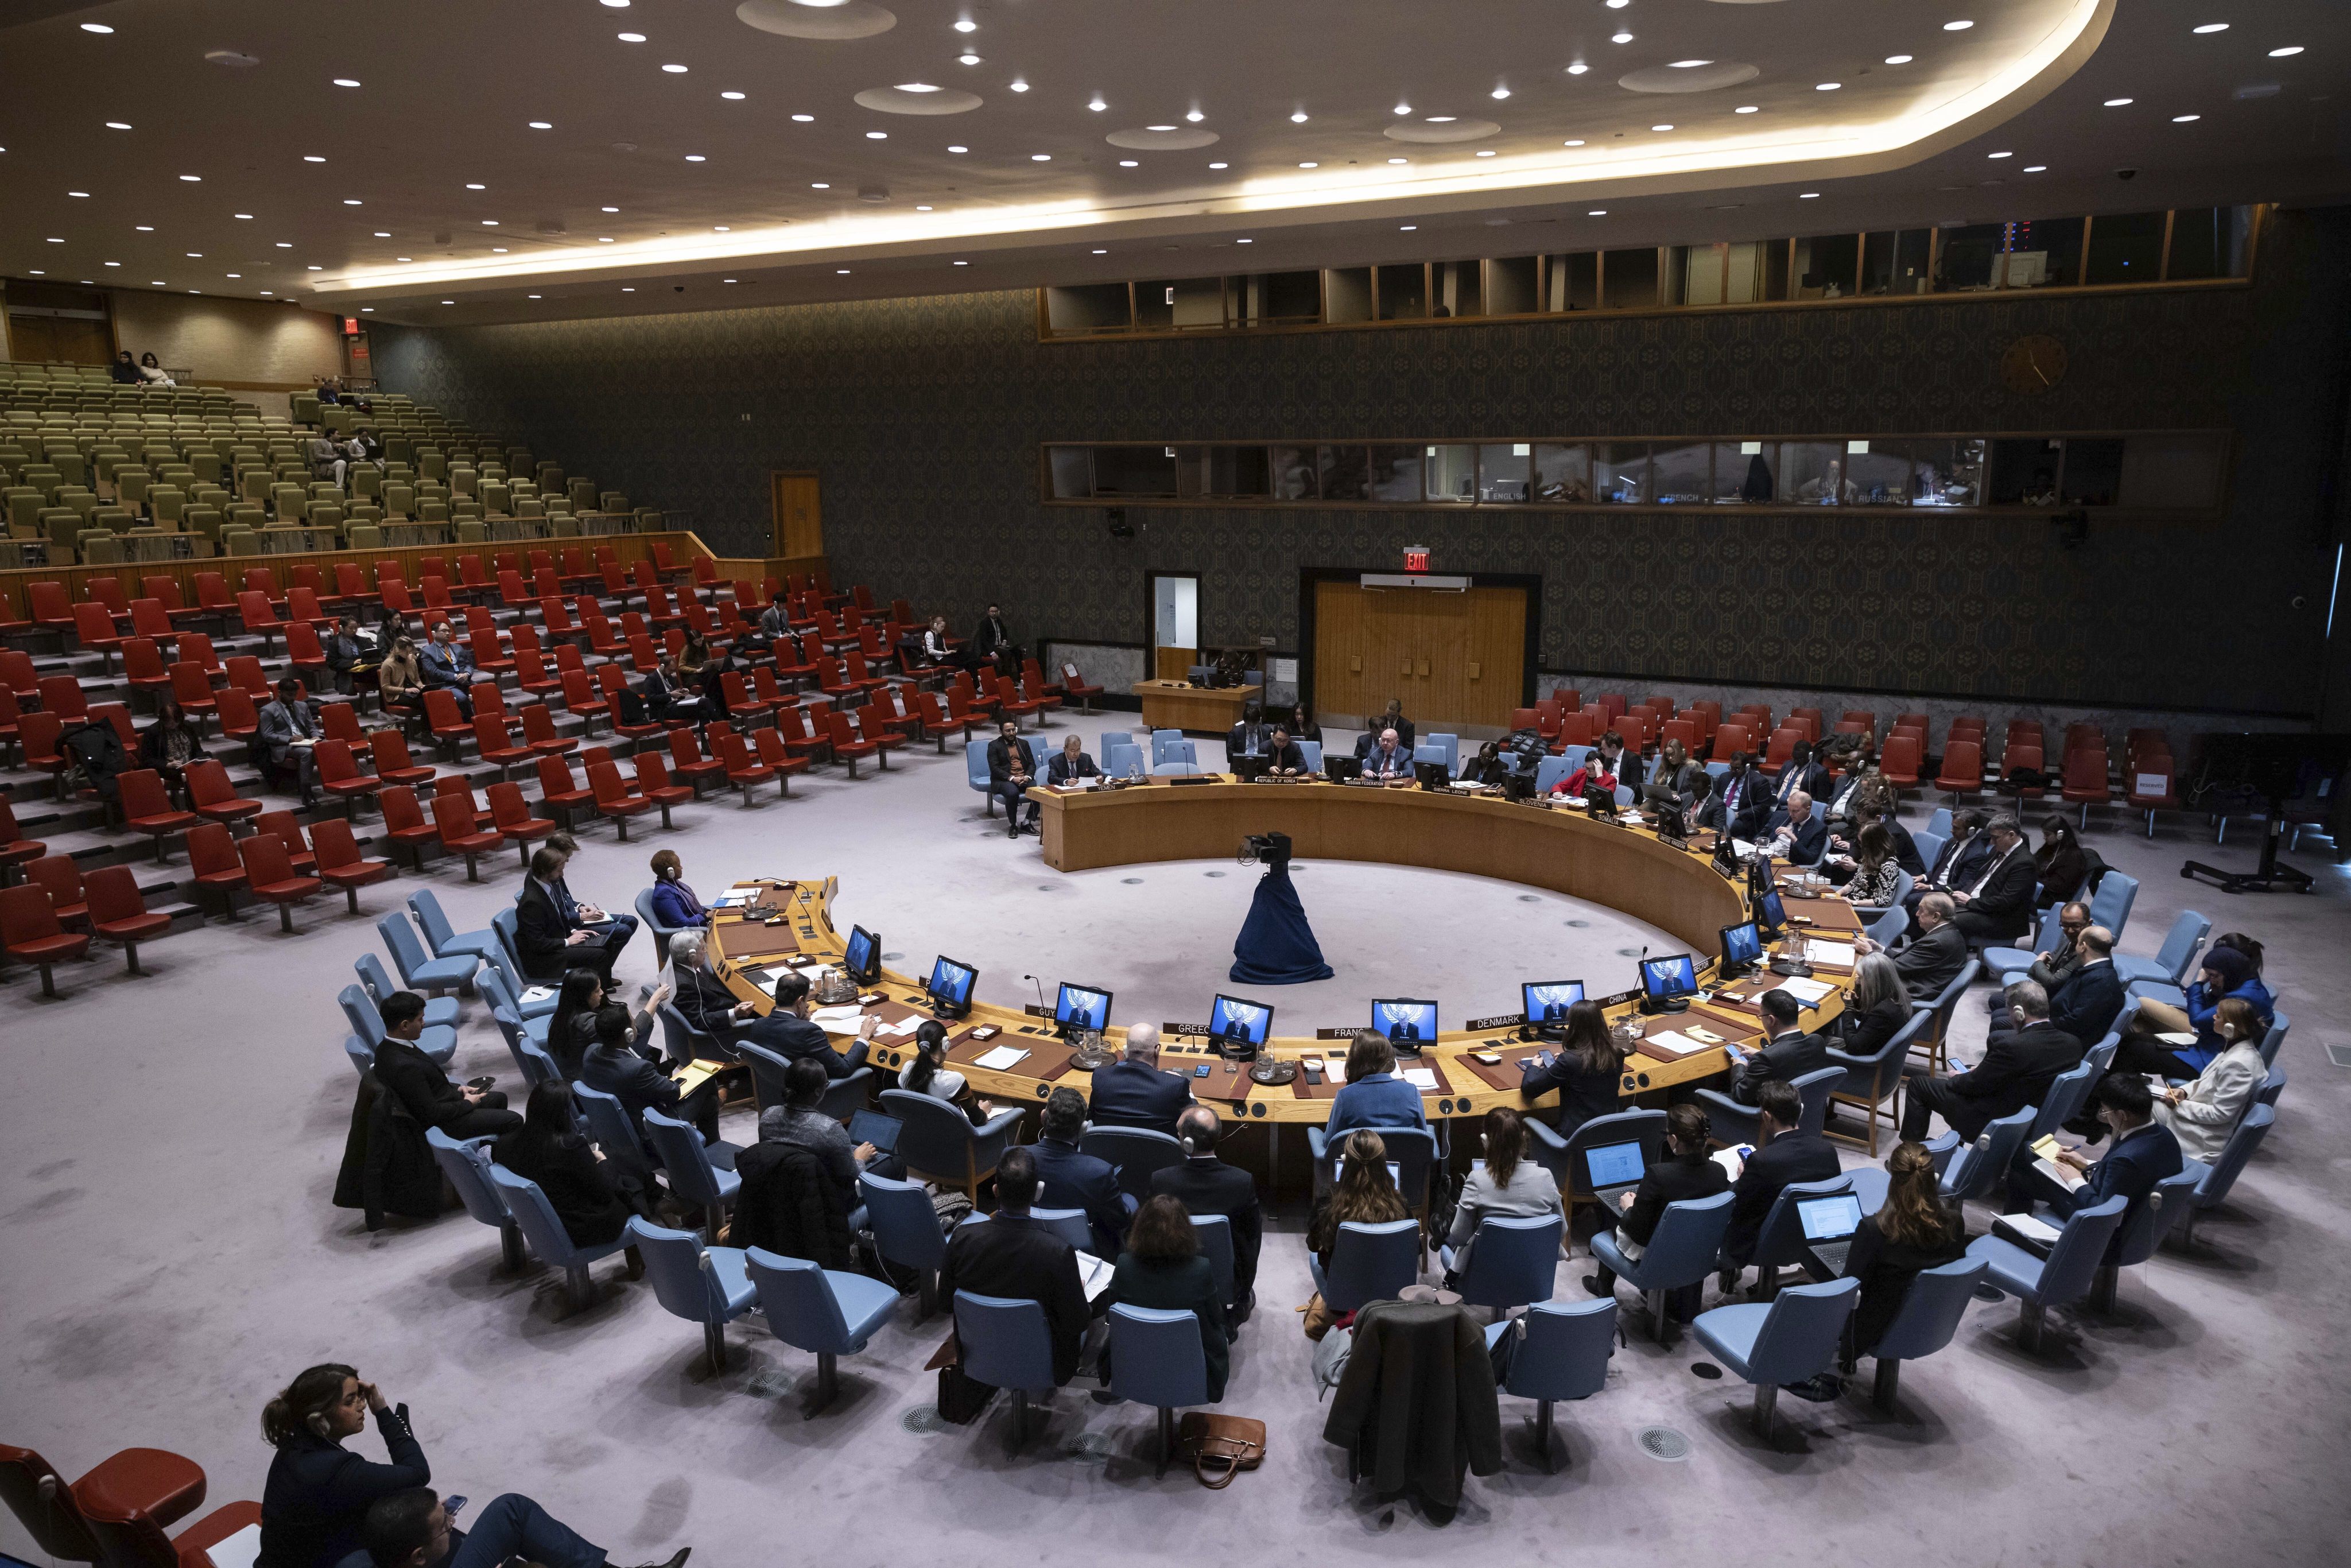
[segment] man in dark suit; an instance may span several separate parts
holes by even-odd
[[[1358,755],[1363,763],[1362,777],[1367,779],[1409,779],[1415,777],[1411,747],[1392,727],[1380,732],[1374,743],[1359,750]]]
[[[1910,935],[1917,935],[1916,913],[1920,902],[1928,893],[1948,893],[1979,873],[1991,850],[1990,839],[1982,831],[1987,814],[1972,809],[1957,811],[1951,819],[1950,833],[1934,865],[1922,877],[1918,877],[1906,903],[1914,916]]]
[[[692,1029],[712,1037],[721,1047],[732,1044],[739,1029],[758,1012],[753,1003],[739,1001],[705,966],[706,946],[703,933],[694,930],[681,930],[671,940],[670,957],[675,989],[671,1003]]]
[[[373,1070],[381,1086],[396,1095],[413,1119],[425,1128],[436,1127],[455,1140],[502,1134],[522,1125],[522,1115],[508,1109],[504,1092],[453,1083],[439,1065],[415,1044],[423,1029],[424,998],[413,992],[401,991],[385,998],[379,1006],[387,1038],[376,1050]]]
[[[1938,996],[1964,968],[1970,957],[1967,940],[1951,920],[1956,907],[1948,893],[1929,894],[1917,907],[1915,937],[1893,959],[1908,992],[1914,999],[1928,1000]],[[1858,950],[1865,955],[1884,950],[1872,939],[1865,936],[1857,940]]]
[[[1971,880],[1956,880],[1950,893],[1959,908],[1954,922],[1972,945],[2022,937],[2032,931],[2039,868],[2025,847],[2022,830],[2014,817],[2003,814],[1992,820],[1985,831],[1991,852],[1972,872]]]
[[[1006,674],[1018,674],[1021,656],[1019,648],[1013,643],[998,605],[991,603],[972,637],[970,646],[975,664],[990,663]]]
[[[600,971],[610,989],[614,961],[638,927],[633,915],[607,917],[603,911],[574,901],[562,879],[569,855],[550,840],[533,853],[524,890],[517,899],[517,945],[527,977],[544,983],[559,982],[566,969],[584,967]]]
[[[1698,824],[1700,828],[1735,833],[1740,816],[1754,805],[1760,780],[1752,771],[1750,756],[1744,752],[1735,752],[1730,758],[1729,770],[1717,781],[1710,797],[1698,805]]]
[[[2111,959],[2114,942],[2110,931],[2094,925],[2082,929],[2074,943],[2082,956],[2062,986],[2051,995],[2050,1021],[2087,1045],[2095,1045],[2113,1028],[2126,1000],[2124,984]]]
[[[1268,773],[1279,776],[1301,776],[1311,770],[1307,755],[1284,727],[1278,726],[1273,728],[1266,753]]]
[[[1013,1147],[1001,1155],[995,1173],[998,1208],[985,1223],[959,1225],[948,1240],[937,1286],[943,1301],[951,1303],[958,1289],[981,1295],[1037,1301],[1042,1308],[1051,1343],[1055,1384],[1065,1384],[1075,1375],[1090,1313],[1073,1248],[1029,1216],[1041,1186],[1036,1159],[1031,1147]]]
[[[1031,744],[1019,737],[1017,719],[1003,720],[998,737],[989,743],[987,752],[990,794],[1003,802],[1008,819],[1008,836],[1017,836],[1025,827],[1035,828],[1040,809],[1026,800],[1026,790],[1036,782],[1036,765]],[[1027,818],[1026,825],[1021,821],[1025,804]]]
[[[678,1083],[631,1048],[634,1030],[627,1008],[609,1002],[596,1013],[597,1042],[585,1052],[579,1082],[618,1098],[632,1126],[648,1108],[696,1126],[705,1145],[717,1143],[719,1109],[716,1078],[706,1079],[690,1093],[684,1092]]]
[[[1101,777],[1101,769],[1094,760],[1083,751],[1080,737],[1073,734],[1065,738],[1062,748],[1049,760],[1046,782],[1051,786],[1064,786],[1079,779]]]
[[[1755,1250],[1762,1224],[1782,1191],[1790,1184],[1835,1178],[1841,1172],[1839,1158],[1823,1134],[1800,1133],[1801,1100],[1792,1085],[1775,1082],[1763,1085],[1758,1095],[1760,1145],[1746,1160],[1735,1185],[1732,1209],[1722,1249],[1732,1266],[1722,1274],[1722,1291],[1728,1294]]]
[[[270,781],[289,771],[296,777],[304,806],[313,804],[316,791],[315,743],[321,732],[309,705],[301,698],[299,682],[287,677],[277,683],[273,700],[258,710],[254,745]]]
[[[2152,1120],[2152,1092],[2143,1075],[2116,1071],[2102,1078],[2093,1092],[2099,1120],[2116,1139],[2104,1158],[2094,1162],[2078,1148],[2061,1151],[2057,1162],[2086,1174],[2083,1185],[2070,1192],[2026,1163],[2010,1176],[2006,1212],[2029,1212],[2034,1198],[2040,1198],[2064,1218],[2118,1196],[2127,1199],[2122,1220],[2106,1254],[2110,1262],[2137,1214],[2157,1185],[2184,1169],[2183,1154],[2171,1129]]]
[[[1793,744],[1789,760],[1774,777],[1771,791],[1781,810],[1788,809],[1792,797],[1799,791],[1816,798],[1825,795],[1831,786],[1827,768],[1813,760],[1813,748],[1809,742],[1800,739]]]
[[[789,971],[778,978],[772,991],[776,1007],[767,1017],[743,1024],[736,1031],[735,1040],[761,1047],[792,1061],[806,1059],[819,1062],[831,1081],[848,1077],[865,1063],[877,1018],[870,1013],[862,1023],[860,1037],[846,1054],[834,1050],[828,1031],[810,1019],[811,985],[803,974]]]
[[[1040,1139],[1029,1147],[1042,1188],[1041,1203],[1047,1207],[1083,1209],[1093,1232],[1096,1254],[1107,1260],[1116,1259],[1134,1204],[1132,1198],[1119,1191],[1113,1166],[1102,1159],[1082,1153],[1078,1145],[1087,1114],[1086,1100],[1073,1088],[1054,1089],[1041,1113]]]
[[[1176,1134],[1186,1155],[1183,1163],[1160,1169],[1153,1177],[1152,1196],[1175,1196],[1191,1217],[1224,1216],[1228,1220],[1234,1254],[1235,1322],[1247,1318],[1252,1304],[1262,1236],[1262,1214],[1253,1176],[1217,1158],[1221,1126],[1214,1112],[1197,1105],[1186,1108],[1176,1119]]]
[[[1139,1127],[1176,1135],[1178,1114],[1193,1101],[1186,1080],[1161,1071],[1157,1065],[1160,1044],[1159,1031],[1155,1025],[1141,1023],[1128,1026],[1123,1059],[1094,1071],[1091,1092],[1091,1115],[1094,1124]]]
[[[1973,1141],[1991,1121],[2043,1102],[2057,1075],[2079,1065],[2085,1049],[2080,1040],[2050,1022],[2050,998],[2037,982],[2021,980],[2007,988],[2011,1029],[1989,1035],[1985,1055],[1973,1069],[1954,1075],[1913,1077],[1908,1083],[1902,1122],[1902,1137],[1914,1142],[1925,1138],[1930,1115],[1938,1113],[1962,1139]]]
[[[1750,1051],[1732,1045],[1726,1048],[1735,1062],[1729,1092],[1740,1103],[1757,1105],[1759,1092],[1765,1084],[1775,1082],[1792,1083],[1798,1077],[1828,1065],[1826,1041],[1801,1029],[1802,1005],[1793,994],[1777,987],[1764,994],[1758,1001],[1770,1038],[1762,1047]]]
[[[1785,857],[1793,866],[1815,866],[1826,852],[1828,837],[1826,823],[1813,809],[1813,796],[1800,789],[1786,799],[1785,804],[1774,810],[1767,825],[1771,852]]]
[[[1244,757],[1257,758],[1266,756],[1273,730],[1264,722],[1260,704],[1251,701],[1244,705],[1241,719],[1230,727],[1226,743],[1228,771],[1232,771],[1234,761]]]

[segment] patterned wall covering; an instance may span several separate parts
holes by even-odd
[[[2312,712],[2334,544],[2321,498],[2330,452],[2340,448],[2351,314],[2351,208],[2282,215],[2267,233],[2253,288],[1943,304],[1048,346],[1037,341],[1031,294],[998,293],[448,329],[373,329],[383,384],[506,432],[646,504],[680,508],[721,551],[764,553],[771,467],[818,470],[833,570],[967,622],[997,598],[1023,638],[1142,642],[1144,569],[1201,570],[1203,638],[1297,645],[1301,568],[1395,569],[1407,542],[1432,546],[1437,570],[1540,572],[1543,667],[1623,674],[2286,714]],[[1111,538],[1100,510],[1040,505],[1037,450],[1042,441],[1821,434],[2233,427],[2237,443],[2231,513],[2221,526],[2094,523],[2086,544],[2065,550],[2046,522],[1747,511],[1719,516],[1134,507],[1134,539]],[[2000,350],[2027,332],[2064,340],[2071,370],[2053,392],[2015,395],[1997,377]]]

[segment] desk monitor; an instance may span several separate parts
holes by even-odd
[[[936,959],[925,988],[935,1010],[942,1013],[960,1016],[968,1010],[977,974],[976,968],[941,955]]]
[[[1220,1041],[1229,1040],[1260,1048],[1264,1046],[1269,1036],[1273,1009],[1269,1005],[1219,994],[1215,997],[1209,1026],[1211,1038]]]
[[[1690,995],[1698,988],[1692,956],[1685,955],[1644,960],[1641,966],[1643,988],[1646,996],[1654,1001]]]
[[[1585,1156],[1590,1191],[1635,1186],[1642,1180],[1646,1167],[1642,1145],[1638,1141],[1593,1146],[1586,1150]]]
[[[1415,762],[1415,774],[1420,788],[1426,790],[1440,790],[1448,787],[1452,780],[1450,772],[1445,762],[1441,761]]]
[[[1862,1216],[1858,1197],[1852,1194],[1842,1194],[1799,1200],[1797,1207],[1803,1236],[1807,1241],[1834,1241],[1849,1237],[1856,1231]]]
[[[846,947],[843,967],[851,977],[862,984],[872,985],[880,979],[880,959],[878,937],[862,926],[853,925]]]
[[[1055,1025],[1063,1030],[1087,1030],[1100,1031],[1106,1029],[1113,992],[1063,982],[1059,987],[1055,1010]]]
[[[1409,998],[1374,999],[1370,1026],[1397,1046],[1416,1052],[1421,1046],[1435,1043],[1437,1032],[1437,1004],[1435,1000]]]
[[[1325,777],[1333,782],[1351,782],[1360,778],[1363,768],[1362,759],[1354,757],[1331,755],[1326,751],[1323,770]]]
[[[1721,927],[1721,965],[1726,968],[1754,966],[1761,960],[1762,947],[1757,922],[1751,920],[1737,925]]]
[[[1533,1025],[1563,1024],[1569,1007],[1585,998],[1584,984],[1580,980],[1564,980],[1552,982],[1522,983],[1522,999],[1527,1022]]]
[[[1614,789],[1588,780],[1583,793],[1588,813],[1595,820],[1613,816],[1617,810],[1617,799]]]
[[[1775,890],[1763,892],[1754,902],[1754,924],[1769,936],[1776,937],[1786,928],[1786,918],[1781,894]]]

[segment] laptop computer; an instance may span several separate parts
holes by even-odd
[[[903,1124],[902,1119],[869,1110],[858,1110],[852,1113],[847,1132],[853,1144],[871,1144],[877,1149],[885,1153],[893,1152]]]
[[[1584,1153],[1590,1189],[1605,1207],[1607,1212],[1614,1213],[1623,1193],[1637,1188],[1646,1167],[1641,1144],[1637,1141],[1593,1146]]]
[[[1807,1249],[1831,1275],[1841,1275],[1862,1215],[1858,1197],[1852,1194],[1838,1194],[1799,1200],[1798,1217]]]

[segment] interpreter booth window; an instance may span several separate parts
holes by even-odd
[[[1312,500],[1319,496],[1316,448],[1292,445],[1277,445],[1270,448],[1270,460],[1271,492],[1275,499],[1285,501]]]
[[[1417,503],[1423,499],[1422,476],[1425,462],[1425,448],[1420,445],[1375,445],[1370,448],[1370,498],[1375,501],[1396,503]]]
[[[1834,506],[1844,500],[1844,442],[1785,442],[1780,444],[1779,500],[1784,504]]]
[[[1712,443],[1691,443],[1687,444],[1658,444],[1654,449],[1652,459],[1653,499],[1658,505],[1688,505],[1704,503],[1709,494]]]
[[[1094,494],[1098,497],[1175,497],[1178,493],[1176,449],[1172,446],[1104,446],[1094,448]]]
[[[1593,485],[1596,502],[1616,505],[1640,505],[1649,499],[1648,445],[1645,443],[1610,443],[1594,445]]]
[[[1991,441],[1986,505],[2054,507],[2058,499],[2058,483],[2064,444],[2061,440],[2045,438],[2005,438]]]
[[[1930,439],[1910,442],[1913,504],[1920,507],[1972,507],[1980,506],[1987,444],[1982,439]]]
[[[1055,446],[1048,449],[1053,498],[1058,499],[1086,499],[1092,496],[1092,449],[1080,446]]]
[[[1722,504],[1769,505],[1776,493],[1777,444],[1758,441],[1716,443],[1712,489],[1714,501]]]
[[[1533,455],[1537,500],[1547,502],[1585,503],[1590,500],[1592,453],[1588,444],[1534,444]]]
[[[1316,450],[1322,500],[1362,501],[1371,499],[1371,474],[1367,448],[1362,445],[1322,445]]]
[[[1433,502],[1473,503],[1476,498],[1477,447],[1467,444],[1431,444],[1426,450],[1427,486],[1426,498]]]
[[[1478,449],[1479,500],[1487,503],[1504,504],[1522,503],[1531,499],[1531,443],[1481,444]]]
[[[1844,470],[1846,498],[1853,504],[1867,506],[1900,506],[1907,503],[1910,486],[1910,466],[1906,445],[1900,443],[1875,443],[1865,440],[1847,441]]]

